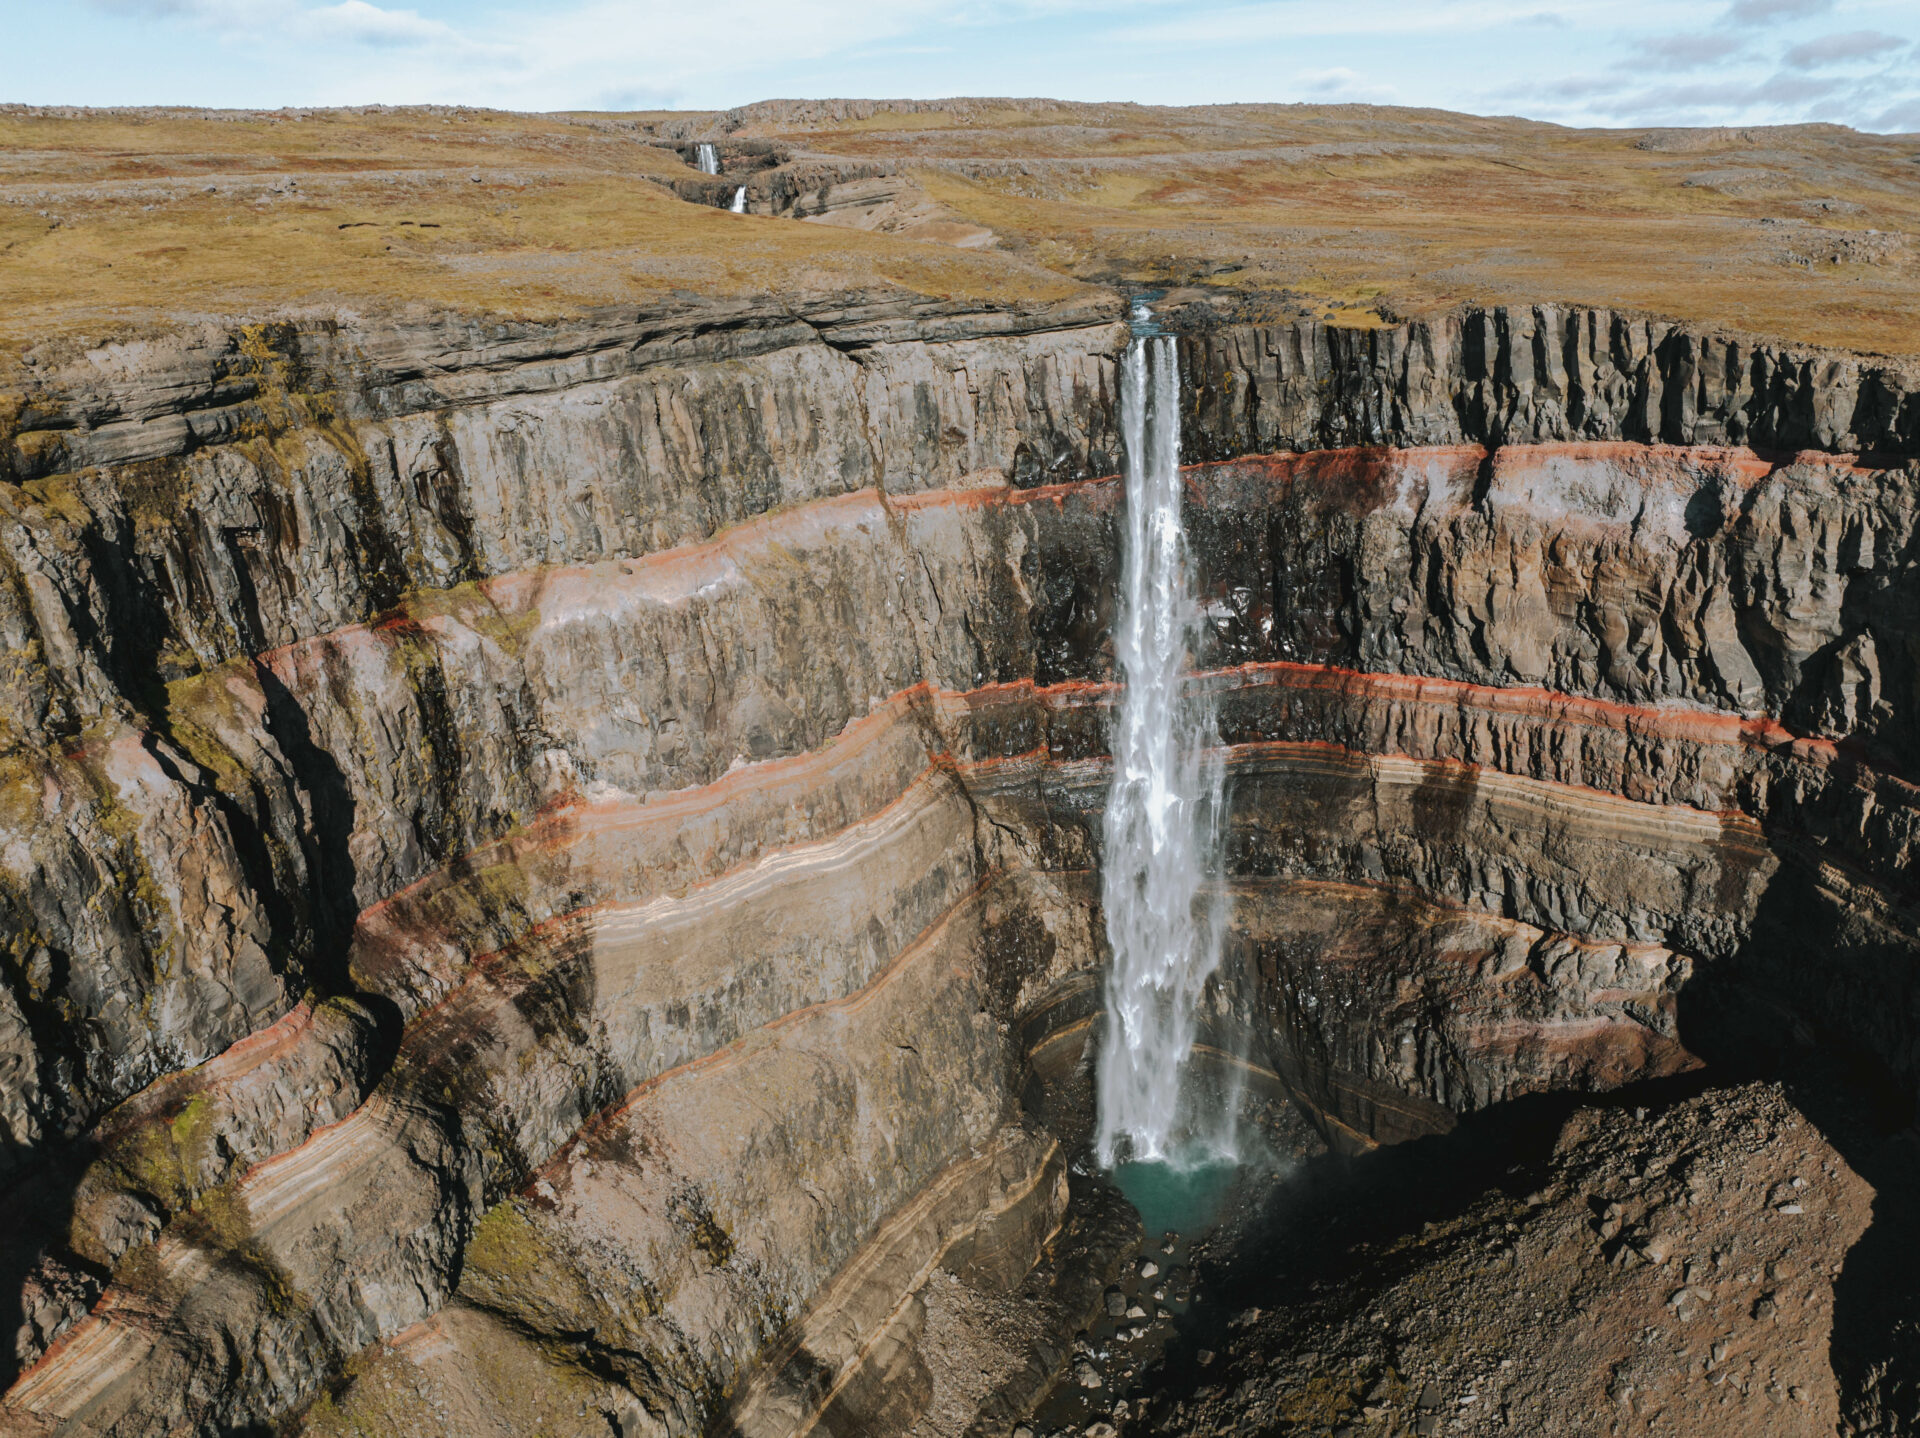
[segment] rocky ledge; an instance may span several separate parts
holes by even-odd
[[[0,1161],[27,1217],[0,1239],[7,1425],[22,1432],[605,1432],[1008,1431],[1038,1400],[1125,1245],[1072,1188],[1105,943],[1097,901],[1115,579],[1117,302],[989,313],[848,299],[807,308],[701,307],[552,327],[335,322],[217,331],[42,359],[7,412],[0,619],[6,630]],[[1189,515],[1210,621],[1196,682],[1216,689],[1232,784],[1228,961],[1207,1000],[1206,1049],[1232,1059],[1278,1145],[1355,1165],[1473,1133],[1519,1107],[1832,1053],[1899,1118],[1920,1077],[1912,871],[1920,662],[1914,545],[1920,382],[1901,366],[1545,306],[1358,333],[1178,305]],[[1807,1324],[1855,1324],[1839,1374],[1778,1368],[1822,1421],[1902,1410],[1914,1377],[1889,1336],[1807,1289]],[[1625,1154],[1722,1121],[1696,1099],[1643,1134],[1612,1108],[1570,1123],[1549,1214],[1571,1236]],[[1536,1335],[1569,1365],[1621,1346],[1656,1286],[1719,1288],[1668,1263],[1615,1280],[1608,1253],[1581,1280],[1615,1294],[1617,1325]],[[1865,1202],[1805,1119],[1792,1122],[1828,1193],[1818,1264],[1850,1274]],[[1439,1412],[1348,1367],[1329,1418]],[[1326,1355],[1362,1320],[1318,1307],[1259,1352]],[[1191,1399],[1223,1426],[1292,1401],[1259,1386]],[[1381,1312],[1399,1313],[1401,1268],[1359,1255]],[[1786,1132],[1785,1100],[1742,1088],[1724,1102]],[[1696,1399],[1628,1375],[1650,1415]],[[1737,1165],[1723,1187],[1735,1209],[1757,1190]],[[1422,1284],[1466,1258],[1436,1242]],[[1418,1365],[1354,1350],[1401,1384]]]

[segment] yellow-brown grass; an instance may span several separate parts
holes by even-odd
[[[1690,134],[1572,130],[1517,120],[1361,107],[1224,106],[1187,109],[973,100],[930,109],[822,116],[822,107],[756,106],[729,118],[415,110],[229,115],[200,112],[0,112],[0,345],[11,350],[56,333],[100,334],[199,316],[254,316],[328,304],[365,308],[422,303],[534,318],[667,294],[782,295],[876,287],[969,298],[1053,300],[1093,280],[1294,292],[1300,303],[1353,325],[1475,301],[1598,303],[1852,349],[1920,353],[1920,137],[1876,137],[1829,126]],[[951,214],[996,232],[997,251],[968,252],[861,231],[729,215],[675,198],[665,184],[690,173],[658,133],[672,120],[817,156],[898,163]]]
[[[13,350],[58,333],[98,336],[202,317],[259,316],[321,306],[376,308],[421,303],[534,319],[675,293],[741,295],[895,287],[931,296],[1049,300],[1078,291],[1078,282],[1008,258],[721,211],[681,200],[659,182],[690,174],[673,153],[630,131],[580,118],[408,111],[371,115],[321,111],[304,118],[228,118],[198,113],[0,114],[0,287],[0,346]]]
[[[1182,109],[1053,105],[1002,120],[1000,110],[958,111],[944,132],[927,113],[785,130],[777,107],[766,107],[743,132],[851,157],[920,163],[915,176],[948,207],[1048,266],[1084,277],[1295,290],[1315,304],[1380,305],[1401,313],[1431,312],[1465,301],[1597,303],[1740,328],[1804,342],[1897,353],[1920,350],[1920,135],[1877,137],[1826,125],[1718,132],[1582,131],[1524,121],[1372,107],[1237,106]],[[991,174],[975,161],[1020,162],[1027,174]]]

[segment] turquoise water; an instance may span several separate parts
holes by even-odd
[[[1180,1324],[1200,1299],[1191,1265],[1191,1247],[1220,1221],[1245,1165],[1210,1155],[1181,1161],[1123,1162],[1109,1170],[1112,1180],[1141,1216],[1146,1242],[1119,1264],[1113,1283],[1126,1298],[1120,1315],[1103,1303],[1074,1342],[1074,1359],[1033,1415],[1032,1431],[1054,1438],[1070,1438],[1111,1415],[1116,1399],[1134,1393],[1140,1375],[1162,1357]],[[1096,1387],[1086,1388],[1077,1374],[1089,1365],[1100,1378]],[[1151,1260],[1157,1267],[1142,1274],[1143,1260]],[[1177,1235],[1173,1242],[1161,1242],[1168,1232]]]
[[[1114,1181],[1139,1213],[1149,1241],[1170,1230],[1190,1238],[1211,1227],[1218,1217],[1241,1166],[1237,1162],[1214,1160],[1189,1167],[1160,1162],[1129,1162],[1116,1165],[1112,1172]]]

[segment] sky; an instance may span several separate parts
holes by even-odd
[[[433,101],[517,109],[720,109],[768,97],[1009,95],[1169,104],[1354,101],[1519,115],[1573,125],[1752,124],[1829,121],[1875,131],[1920,131],[1920,0],[1339,0],[1117,0],[521,0],[418,0],[409,6],[361,0],[0,0],[0,101],[42,104],[182,104],[238,108]]]

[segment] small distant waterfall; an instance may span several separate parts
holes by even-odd
[[[720,171],[717,150],[711,142],[700,142],[697,148],[697,166],[700,172],[710,175],[718,175]]]
[[[1103,822],[1102,900],[1113,959],[1107,985],[1108,1029],[1099,1054],[1097,1153],[1104,1166],[1120,1161],[1203,1162],[1233,1157],[1232,1115],[1195,1115],[1183,1101],[1187,1063],[1196,1034],[1198,1001],[1219,960],[1220,915],[1202,906],[1204,884],[1214,869],[1224,781],[1211,698],[1182,689],[1200,634],[1200,611],[1190,583],[1178,450],[1179,392],[1174,338],[1154,332],[1148,311],[1135,307],[1135,333],[1122,364],[1119,394],[1125,481],[1123,588],[1115,635],[1116,661],[1124,687],[1112,745],[1113,777]]]
[[[746,214],[746,207],[747,191],[745,186],[741,186],[736,189],[730,208],[731,212],[737,214]]]

